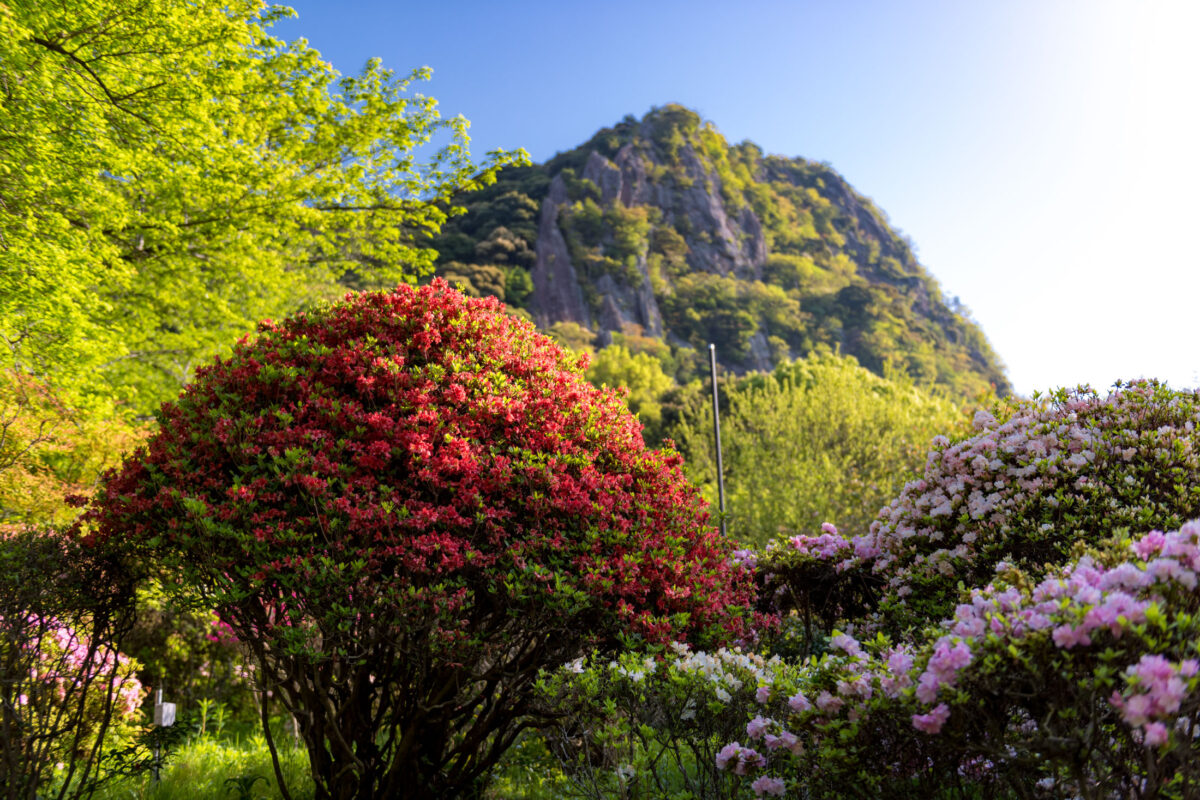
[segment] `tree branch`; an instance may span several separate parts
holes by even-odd
[[[145,116],[121,105],[122,101],[141,93],[162,85],[161,83],[154,86],[144,87],[134,92],[119,96],[114,94],[99,75],[92,68],[87,61],[81,58],[74,52],[68,50],[58,43],[35,36],[30,40],[47,49],[65,56],[86,71],[100,88],[111,104],[119,110],[132,116],[153,127],[153,123]]]

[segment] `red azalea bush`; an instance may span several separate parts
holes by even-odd
[[[230,357],[200,370],[177,403],[163,406],[160,432],[109,479],[88,519],[93,542],[123,536],[203,594],[258,662],[258,677],[297,718],[307,745],[319,797],[445,797],[472,790],[526,724],[537,671],[626,640],[718,642],[742,633],[752,586],[709,524],[703,502],[682,476],[677,455],[646,450],[637,423],[614,393],[593,389],[564,351],[491,300],[470,300],[437,280],[430,286],[356,295],[325,309],[260,326],[257,338],[239,343]]]

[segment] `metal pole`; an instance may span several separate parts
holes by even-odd
[[[719,419],[719,408],[717,378],[716,347],[711,342],[709,346],[710,354],[710,364],[712,385],[713,418],[716,449],[717,475],[720,517],[720,529],[723,537],[727,535],[725,513],[725,497],[723,481],[723,467]]]

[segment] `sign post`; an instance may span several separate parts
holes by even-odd
[[[159,727],[169,727],[174,725],[176,716],[176,704],[163,702],[163,690],[160,685],[156,692],[153,723]],[[156,745],[154,751],[154,760],[153,777],[156,784],[160,778],[161,756],[161,747]]]

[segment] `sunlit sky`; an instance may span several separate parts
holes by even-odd
[[[949,296],[960,296],[993,344],[1019,394],[1085,382],[1103,390],[1120,378],[1159,377],[1178,387],[1200,385],[1200,255],[1200,0],[969,0],[777,2],[692,0],[453,2],[449,0],[301,0],[291,3],[300,16],[274,28],[280,38],[307,38],[339,71],[355,72],[373,55],[401,73],[428,64],[435,76],[416,90],[437,98],[443,115],[462,114],[472,121],[472,151],[524,147],[537,162],[586,141],[597,129],[672,101],[692,107],[734,143],[749,138],[769,152],[828,162],[887,213]]]

